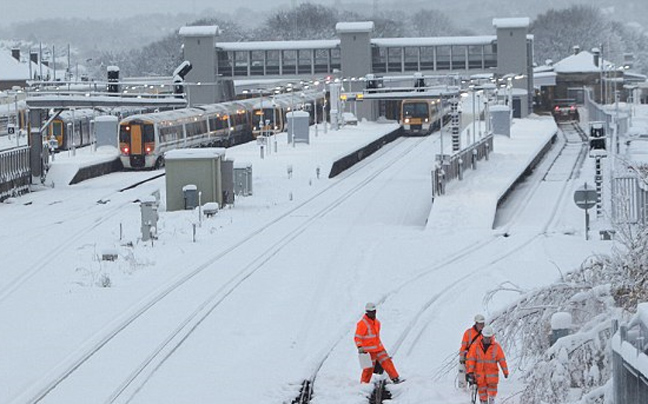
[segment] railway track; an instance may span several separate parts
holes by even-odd
[[[472,258],[487,249],[497,251],[496,255],[485,263],[474,265],[474,269],[463,276],[459,276],[444,286],[442,291],[423,302],[402,331],[390,350],[391,356],[395,356],[404,348],[409,356],[415,351],[428,325],[434,317],[431,313],[440,299],[461,292],[461,288],[469,278],[489,270],[495,265],[516,254],[547,233],[556,220],[556,214],[560,207],[564,205],[572,180],[577,179],[588,149],[585,134],[575,122],[560,125],[564,143],[557,154],[546,164],[542,166],[542,179],[524,198],[524,202],[514,216],[503,237],[492,238],[471,247],[465,252],[456,254],[440,263],[424,270],[387,293],[378,302],[383,303],[400,293],[406,292],[408,286],[419,283],[443,269],[445,274],[457,273],[460,267],[469,265]],[[548,214],[544,217],[542,225],[533,233],[523,236],[512,243],[508,235],[513,224],[539,192],[542,182],[563,182],[558,193],[554,195]],[[392,397],[383,378],[377,382],[369,399],[370,404],[381,404]],[[436,379],[455,368],[457,355],[451,355],[436,372]]]
[[[56,258],[68,253],[71,248],[86,237],[92,231],[108,221],[123,208],[133,203],[133,200],[128,200],[103,209],[100,217],[73,234],[63,238],[61,242],[55,243],[54,245],[48,244],[48,247],[42,254],[35,264],[23,271],[17,276],[0,288],[0,304],[10,297],[16,291],[27,281],[42,271],[49,267]],[[81,212],[77,210],[67,214],[62,218],[59,217],[48,223],[35,230],[41,229],[44,233],[53,226],[59,226],[67,220],[78,220],[89,214],[94,214],[94,204],[86,210]],[[155,175],[147,179],[107,194],[99,200],[104,202],[109,201],[116,195],[136,188],[139,186],[154,180],[160,177],[160,175]],[[66,202],[62,200],[57,202],[57,204]],[[48,216],[46,220],[52,220]]]
[[[254,250],[247,248],[251,245],[263,245],[257,240],[277,240],[248,257],[247,263],[238,268],[218,290],[195,300],[194,311],[185,315],[162,336],[156,336],[156,342],[150,341],[150,349],[135,368],[120,374],[125,375],[119,383],[108,383],[110,391],[98,391],[96,396],[106,403],[130,402],[151,377],[200,325],[204,320],[244,283],[262,269],[266,263],[297,238],[317,220],[370,183],[375,178],[416,148],[423,138],[407,145],[397,153],[389,153],[388,158],[378,160],[381,168],[372,170],[367,175],[360,171],[363,163],[349,170],[348,177],[355,173],[364,177],[357,183],[347,187],[344,180],[333,182],[318,193],[231,244],[141,301],[106,332],[75,353],[73,359],[64,364],[29,398],[28,402],[57,402],[61,390],[77,386],[75,376],[99,369],[102,358],[114,357],[125,340],[134,337],[128,333],[139,324],[153,317],[152,313],[167,301],[184,298],[193,294],[197,285],[209,284],[209,269],[239,249]],[[268,233],[273,232],[276,224],[288,218],[296,223],[287,233],[268,237]],[[341,195],[334,198],[320,198],[323,194],[337,188]],[[312,212],[315,208],[315,214],[300,215],[299,211],[306,208]]]

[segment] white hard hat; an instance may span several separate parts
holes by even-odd
[[[475,323],[485,323],[485,317],[481,314],[476,314],[474,318]]]
[[[376,311],[376,305],[374,303],[370,302],[368,302],[365,306],[365,311]]]
[[[485,326],[482,331],[483,338],[484,337],[493,337],[495,333],[492,327],[490,326]]]

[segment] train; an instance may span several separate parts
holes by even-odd
[[[152,111],[155,107],[146,108],[138,107],[116,107],[109,110],[100,109],[87,109],[89,108],[62,111],[57,117],[52,120],[47,130],[47,140],[57,140],[50,143],[55,151],[67,150],[87,146],[94,142],[94,118],[99,116],[114,115],[120,119],[138,113]]]
[[[192,107],[160,112],[133,115],[119,122],[118,144],[121,161],[125,169],[156,169],[164,166],[164,152],[178,148],[201,147],[229,147],[250,141],[261,135],[268,135],[284,132],[286,124],[286,114],[293,110],[303,110],[309,112],[310,122],[314,123],[317,114],[317,122],[321,122],[326,95],[321,92],[307,92],[299,94],[279,94],[273,97],[254,98]]]
[[[440,128],[442,120],[445,120],[449,109],[446,105],[442,107],[442,103],[440,99],[404,99],[400,105],[399,118],[399,122],[403,129],[403,134],[407,136],[424,135],[428,135]]]

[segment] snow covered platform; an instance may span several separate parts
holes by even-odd
[[[87,179],[96,177],[123,169],[117,148],[109,146],[102,146],[95,150],[90,146],[73,151],[69,150],[60,152],[53,155],[50,162],[50,168],[46,176],[45,184],[50,186],[67,185],[72,185]]]
[[[458,228],[491,229],[499,202],[510,190],[529,168],[536,164],[537,159],[544,151],[547,144],[551,142],[558,129],[553,119],[549,117],[534,117],[515,121],[511,129],[511,137],[496,135],[494,139],[494,150],[487,161],[483,160],[477,163],[477,169],[467,171],[462,181],[454,180],[448,183],[445,194],[436,198],[428,220],[428,227],[437,231],[450,230],[454,231]]]

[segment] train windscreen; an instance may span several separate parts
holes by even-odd
[[[258,124],[261,119],[263,119],[263,125],[261,126],[265,126],[266,122],[269,122],[270,125],[274,124],[275,120],[275,112],[273,108],[264,108],[262,113],[260,109],[255,111],[255,114],[253,119],[254,123],[254,124]]]
[[[429,117],[429,104],[426,102],[419,102],[415,103],[403,103],[403,117],[424,118]]]

